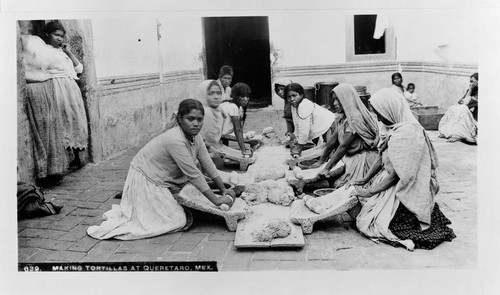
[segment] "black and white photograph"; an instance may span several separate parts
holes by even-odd
[[[496,294],[499,260],[497,180],[497,94],[500,39],[497,30],[500,7],[495,1],[472,2],[462,1],[360,1],[356,4],[339,1],[186,1],[98,1],[1,1],[3,47],[2,96],[7,103],[3,109],[2,186],[7,202],[1,227],[7,237],[0,247],[5,253],[5,294],[105,294],[147,292],[177,293],[306,294]],[[17,215],[13,198],[17,183]]]

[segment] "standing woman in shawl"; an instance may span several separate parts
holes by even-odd
[[[81,91],[75,80],[79,80],[77,73],[83,73],[83,66],[74,56],[68,43],[63,43],[66,33],[65,28],[58,22],[53,21],[46,24],[45,33],[47,48],[45,55],[48,62],[47,70],[51,75],[53,87],[55,104],[58,106],[62,122],[62,128],[64,140],[63,144],[67,151],[70,161],[70,168],[78,168],[83,165],[82,160],[84,156],[84,151],[87,147],[88,140],[87,119]]]
[[[40,37],[32,35],[21,34],[23,50],[22,52],[26,81],[26,102],[25,107],[31,131],[33,146],[33,156],[36,181],[38,185],[45,187],[59,184],[62,180],[64,175],[68,169],[69,163],[64,144],[63,126],[60,112],[58,107],[57,102],[54,98],[54,90],[52,76],[48,71],[48,67],[51,62],[45,57],[49,47]],[[29,21],[21,24],[24,25],[30,25]]]
[[[474,73],[470,78],[469,88],[464,95],[458,102],[458,104],[450,107],[440,121],[438,129],[440,133],[439,137],[443,138],[447,138],[447,142],[455,142],[461,140],[471,143],[477,143],[477,134],[478,88],[478,73]]]
[[[305,144],[312,141],[316,143],[330,128],[335,119],[335,116],[332,112],[305,98],[304,89],[299,83],[290,83],[285,88],[285,96],[291,105],[292,115],[294,127],[294,134],[292,137],[292,141],[296,140],[297,144],[295,149],[290,148],[293,155],[300,155]]]
[[[380,159],[362,179],[351,182],[352,185],[364,185],[373,177],[377,175],[370,186],[366,188],[357,187],[352,194],[361,198],[368,198],[356,218],[356,224],[359,231],[368,237],[385,241],[395,246],[402,244],[409,250],[416,248],[432,249],[444,241],[450,241],[456,237],[453,231],[447,225],[451,223],[443,214],[433,200],[439,189],[436,172],[438,165],[437,156],[433,146],[424,129],[413,116],[407,104],[394,89],[385,88],[376,92],[370,101],[379,120],[388,127],[389,132],[379,147],[380,151]]]
[[[220,67],[219,78],[217,81],[221,87],[222,95],[222,101],[230,100],[231,98],[231,88],[229,85],[231,84],[233,76],[233,69],[229,66],[224,66]]]
[[[327,165],[319,174],[321,176],[329,177],[328,172],[333,167],[341,160],[345,163],[346,169],[344,174],[334,181],[333,187],[337,188],[343,185],[349,180],[356,179],[363,177],[378,158],[376,148],[379,138],[377,124],[364,105],[356,91],[352,85],[342,83],[335,87],[331,93],[334,109],[337,115],[334,132],[331,138],[328,142],[323,154],[313,167],[318,167],[328,160],[330,154],[335,149]]]
[[[178,193],[188,181],[192,184],[212,203],[216,206],[224,204],[232,207],[234,192],[225,189],[218,172],[208,153],[199,133],[203,126],[204,116],[204,109],[200,102],[192,99],[187,99],[180,102],[177,114],[177,125],[153,139],[142,148],[132,160],[124,187],[122,198],[119,205],[112,205],[112,209],[103,215],[105,220],[101,225],[88,227],[87,233],[95,239],[106,239],[113,238],[121,240],[131,240],[157,236],[163,234],[187,229],[192,224],[192,215],[176,202],[173,195]],[[212,191],[199,167],[212,179],[221,193],[221,197],[216,196]]]

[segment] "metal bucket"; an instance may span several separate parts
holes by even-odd
[[[315,85],[316,93],[315,91],[316,97],[315,95],[316,99],[315,102],[319,105],[327,105],[331,107],[333,107],[333,102],[331,98],[331,91],[340,83],[336,82],[316,82]]]
[[[305,86],[303,87],[304,89],[305,97],[314,102],[315,102],[316,99],[315,94],[315,88],[311,86]]]

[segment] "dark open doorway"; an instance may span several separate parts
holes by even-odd
[[[272,102],[270,62],[270,50],[268,17],[204,17],[203,24],[207,70],[207,78],[212,79],[217,79],[220,67],[227,64],[233,68],[234,74],[231,86],[239,82],[247,83],[252,89],[252,98],[248,107],[260,107],[270,105]]]

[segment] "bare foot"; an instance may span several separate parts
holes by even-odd
[[[442,134],[440,134],[439,133],[438,138],[444,138],[446,137]]]
[[[447,140],[448,143],[452,143],[460,140],[461,139],[454,137],[452,137],[448,139]]]

